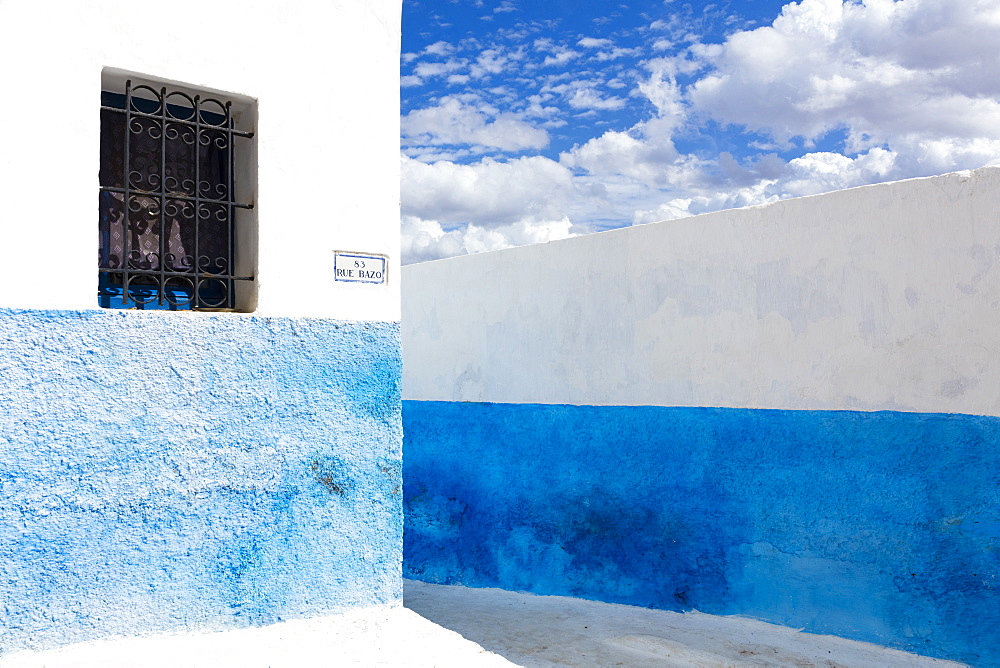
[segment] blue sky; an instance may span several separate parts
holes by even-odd
[[[415,262],[542,241],[877,182],[979,167],[1000,160],[1000,0],[807,0],[786,4],[769,0],[596,2],[587,0],[404,0],[401,108],[403,262]]]

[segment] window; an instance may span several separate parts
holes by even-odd
[[[245,184],[238,184],[237,155],[252,145],[253,132],[238,128],[232,102],[144,84],[135,85],[127,79],[123,92],[102,91],[99,228],[99,305],[106,308],[190,310],[237,310],[239,285],[253,280],[252,271],[239,271],[253,265],[237,257],[240,233],[246,231],[239,219],[253,208],[252,197],[237,198],[237,194],[253,193]]]

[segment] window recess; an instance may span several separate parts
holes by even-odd
[[[236,151],[249,150],[255,133],[238,129],[231,102],[143,84],[135,85],[128,79],[123,92],[102,91],[99,226],[99,305],[106,308],[187,310],[237,310],[237,285],[254,280],[250,272],[240,272],[237,254],[239,233],[244,229],[237,221],[253,208],[252,198],[237,199]],[[253,192],[252,184],[240,184],[242,192]]]

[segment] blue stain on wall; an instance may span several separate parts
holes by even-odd
[[[1000,665],[1000,419],[965,415],[649,407],[533,405],[405,401],[403,407],[405,439],[404,490],[405,518],[404,575],[423,581],[571,596],[671,610],[746,615],[776,623],[984,665]]]
[[[402,533],[399,324],[242,316],[91,311],[77,312],[0,310],[0,635],[0,654],[28,647],[41,648],[103,636],[250,626],[399,601]]]

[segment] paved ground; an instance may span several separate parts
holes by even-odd
[[[290,621],[263,627],[211,633],[165,634],[139,638],[116,638],[78,644],[43,652],[20,652],[0,659],[0,668],[332,668],[359,666],[471,668],[507,667],[512,664],[497,655],[488,653],[480,647],[402,607],[359,610],[327,617]]]
[[[832,637],[814,635],[750,620],[693,613],[681,614],[560,597],[535,596],[497,590],[442,586],[406,581],[405,608],[376,608],[309,620],[296,620],[265,627],[224,632],[109,639],[42,652],[22,652],[0,659],[0,668],[239,668],[347,666],[481,667],[530,666],[728,667],[733,666],[868,666],[881,668],[959,665]]]
[[[810,634],[749,619],[713,616],[697,613],[682,614],[561,597],[536,596],[493,589],[471,589],[405,581],[404,605],[426,618],[521,666],[614,666],[645,667],[688,666],[705,667],[740,666],[867,666],[880,668],[960,665],[830,636]]]

